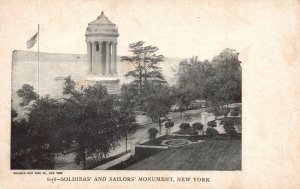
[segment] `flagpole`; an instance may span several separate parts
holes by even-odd
[[[40,42],[39,35],[39,23],[38,26],[38,88],[37,91],[39,95],[39,40]]]

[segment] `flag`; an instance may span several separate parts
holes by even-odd
[[[27,41],[27,48],[29,49],[33,47],[37,41],[38,31],[34,36],[30,38],[31,39]]]

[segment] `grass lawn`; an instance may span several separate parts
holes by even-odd
[[[198,143],[175,148],[168,149],[149,157],[130,166],[125,169],[134,170],[241,170],[241,140],[208,140],[202,143]]]

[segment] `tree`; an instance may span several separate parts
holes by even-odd
[[[144,46],[144,42],[142,41],[138,41],[138,42],[130,44],[129,47],[129,51],[134,55],[132,56],[122,56],[121,59],[122,62],[126,62],[130,64],[134,67],[134,69],[126,74],[126,77],[132,77],[134,80],[133,84],[134,83],[138,86],[138,90],[139,102],[141,106],[141,111],[143,108],[143,99],[144,95],[146,92],[147,86],[150,81],[153,83],[153,82],[158,83],[165,82],[165,80],[161,72],[161,68],[157,65],[161,62],[163,62],[163,55],[156,55],[156,53],[159,49],[156,47],[149,45],[151,46]]]
[[[211,102],[212,108],[213,108],[215,112],[219,110],[221,106],[226,104],[226,95],[227,97],[226,91],[224,85],[226,85],[223,78],[217,76],[209,78],[205,81],[204,88],[204,98]]]
[[[227,117],[230,111],[228,108],[225,108],[223,107],[217,110],[214,110],[214,115],[217,117],[222,116]]]
[[[65,129],[64,125],[65,117],[61,116],[67,114],[64,107],[64,104],[55,99],[46,96],[44,97],[40,97],[33,105],[30,109],[28,116],[28,122],[30,134],[29,136],[30,146],[29,146],[33,154],[32,158],[35,163],[35,167],[39,169],[44,168],[44,166],[49,166],[52,170],[54,167],[54,158],[58,155],[62,155],[64,150],[67,148],[67,144],[63,141],[68,140],[72,140],[66,136],[64,131]]]
[[[236,107],[232,109],[230,115],[233,116],[239,116],[240,112],[240,107]]]
[[[209,127],[206,129],[206,135],[210,136],[211,138],[219,134],[219,133],[215,128]]]
[[[136,110],[139,105],[139,99],[137,95],[139,92],[138,86],[134,83],[129,83],[131,84],[123,84],[121,88],[120,101],[121,99],[121,106],[123,109],[127,109],[128,111],[132,110]]]
[[[65,80],[63,88],[63,95],[71,95],[75,96],[79,94],[78,93],[76,89],[75,90],[76,85],[75,80],[74,82],[71,78],[71,76],[69,76],[65,78]]]
[[[65,150],[73,148],[76,154],[75,161],[78,164],[83,163],[83,167],[86,168],[86,160],[88,157],[97,158],[102,158],[107,156],[111,150],[115,148],[119,145],[118,140],[122,137],[127,137],[127,135],[135,132],[137,128],[137,124],[135,124],[135,116],[130,110],[124,109],[118,98],[114,95],[109,95],[105,87],[98,83],[93,86],[77,89],[74,81],[69,76],[65,81],[63,90],[64,98],[54,99],[49,96],[40,97],[36,98],[32,106],[28,108],[28,121],[22,120],[19,122],[12,122],[12,162],[18,167],[25,167],[15,162],[25,162],[27,167],[33,169],[54,169],[54,158],[58,155],[64,155]],[[31,90],[18,90],[21,91],[31,91],[30,93],[18,92],[26,99],[24,104],[29,103],[33,93],[33,88],[28,88]],[[13,109],[12,116],[15,116]]]
[[[12,120],[18,116],[18,114],[13,107],[12,109],[11,107],[11,120],[14,121]]]
[[[193,57],[189,59],[182,61],[179,66],[178,76],[179,84],[179,89],[184,91],[195,99],[198,98],[204,98],[207,103],[211,104],[213,109],[218,110],[221,106],[236,102],[241,102],[241,68],[240,63],[241,63],[238,59],[238,54],[235,50],[231,49],[225,49],[218,55],[214,57],[212,61],[205,60],[200,62],[197,57]]]
[[[198,133],[199,135],[201,133],[202,136],[204,133],[203,128],[204,128],[203,124],[199,122],[196,122],[192,124],[192,126]]]
[[[65,147],[63,141],[64,139],[61,125],[53,120],[57,120],[61,113],[62,108],[62,104],[48,96],[38,98],[35,102],[29,109],[28,117],[28,121],[24,119],[17,121],[12,121],[12,140],[11,138],[12,147],[11,152],[12,150],[12,168],[21,169],[27,168],[28,169],[54,169],[54,158],[62,152]]]
[[[34,90],[33,86],[32,86],[28,84],[24,84],[21,89],[20,88],[17,92],[17,95],[22,98],[22,102],[20,104],[21,106],[25,106],[29,104],[32,100],[34,100],[38,99],[39,96],[38,95]]]
[[[166,118],[166,117],[169,112],[172,105],[172,100],[170,100],[169,88],[166,86],[157,86],[156,88],[152,88],[152,93],[148,94],[145,98],[145,102],[144,107],[146,115],[152,119],[154,121],[152,122],[158,123],[159,128],[159,132],[161,135],[162,119],[162,118]]]
[[[148,129],[148,132],[150,141],[151,141],[156,138],[156,136],[158,133],[159,132],[156,128],[152,127],[153,128]]]
[[[52,121],[60,114],[59,109],[62,107],[60,103],[54,99],[52,99],[48,96],[44,97],[40,97],[34,92],[34,88],[28,84],[24,84],[17,92],[18,96],[22,97],[23,102],[19,105],[24,106],[28,105],[32,101],[34,101],[28,109],[28,120],[23,119],[16,121],[12,120],[11,133],[11,141],[12,147],[11,152],[12,164],[12,168],[21,169],[25,168],[34,169],[54,169],[54,159],[56,155],[59,155],[63,148],[62,141],[59,141],[60,129],[55,122]],[[12,111],[12,117],[16,116],[13,109]]]
[[[118,118],[118,123],[117,127],[119,128],[118,131],[118,137],[125,137],[125,151],[127,154],[127,149],[128,135],[135,133],[136,131],[140,126],[139,124],[135,123],[135,117],[133,113],[131,112],[125,112],[121,110],[117,113],[119,114],[117,118]]]
[[[27,139],[30,139],[29,125],[28,125],[26,120],[24,119],[23,119],[19,121],[12,120],[11,125],[11,169],[34,169],[34,165],[32,157],[32,151],[30,147],[31,141]]]
[[[70,94],[70,98],[66,99],[65,104],[67,115],[65,115],[65,121],[66,121],[70,131],[70,135],[73,136],[76,143],[76,157],[75,162],[78,164],[83,163],[83,167],[86,168],[86,160],[88,157],[99,158],[105,157],[109,154],[110,150],[114,149],[119,145],[118,140],[121,137],[133,132],[137,129],[134,124],[135,119],[131,112],[129,112],[120,107],[118,99],[114,96],[108,94],[106,88],[99,83],[92,86],[88,86],[79,90],[76,90],[74,85],[68,85],[69,81],[66,81],[66,84],[64,88],[64,94]]]
[[[169,135],[170,133],[170,129],[174,126],[174,122],[170,121],[167,121],[165,124],[166,131],[166,135]]]
[[[19,116],[13,107],[11,109],[11,169],[22,169],[27,168],[25,167],[31,168],[29,164],[27,163],[25,164],[26,155],[25,155],[28,148],[26,146],[25,138],[28,131],[26,120],[17,121],[13,119]]]
[[[242,91],[241,86],[241,63],[238,59],[238,57],[239,53],[232,49],[228,49],[223,50],[219,55],[214,57],[211,63],[215,65],[215,68],[217,77],[221,78],[222,83],[222,87],[220,89],[221,93],[223,93],[223,100],[224,100],[226,104],[236,102],[241,102],[241,95]]]
[[[177,133],[180,134],[193,136],[198,135],[198,132],[193,128],[187,128],[189,129],[181,130]]]
[[[180,126],[179,126],[181,130],[177,132],[179,133],[178,134],[190,135],[195,136],[193,135],[198,135],[198,133],[195,129],[191,127],[189,123],[181,123]]]
[[[214,75],[214,71],[212,65],[208,60],[200,61],[199,62],[198,57],[192,57],[192,58],[181,61],[179,65],[178,73],[179,89],[186,92],[190,95],[192,99],[200,98],[204,98],[204,84],[207,78],[212,76]]]
[[[236,122],[232,119],[228,118],[224,120],[223,123],[223,127],[225,131],[229,137],[233,138],[235,137],[237,133],[234,127],[235,123]]]
[[[186,110],[188,110],[192,103],[193,99],[190,92],[188,91],[183,91],[182,89],[176,88],[171,88],[172,93],[174,101],[176,106],[178,106],[178,109],[181,113],[181,117],[183,117],[183,112]]]

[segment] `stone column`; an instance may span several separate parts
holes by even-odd
[[[117,41],[115,44],[115,50],[114,55],[115,63],[114,61],[115,64],[114,69],[115,67],[115,74],[118,74],[117,69]]]
[[[98,64],[99,62],[98,66],[99,65],[98,71],[99,69],[99,74],[102,75],[103,71],[103,61],[102,63],[103,59],[102,50],[103,46],[102,48],[102,42],[104,41],[98,41],[99,47],[99,57]]]
[[[91,49],[92,51],[91,47],[91,44],[88,40],[87,42],[87,57],[89,69],[89,73],[93,72],[92,71],[92,56],[91,58],[92,54]]]
[[[117,74],[117,43],[115,42],[113,43],[112,58],[113,58],[112,65],[112,72],[113,74]]]
[[[98,42],[97,41],[93,42],[95,43],[95,54],[94,69],[94,74],[98,74],[99,72],[99,54],[97,50]]]
[[[110,42],[106,41],[106,75],[109,75],[110,69],[110,54],[109,49],[110,51],[109,43]]]
[[[112,44],[113,46],[112,42],[109,42],[109,75],[112,75],[113,74],[112,65],[113,58],[112,57]]]
[[[96,61],[96,43],[94,42],[92,42],[92,73],[95,73]]]
[[[112,42],[111,45],[111,60],[110,65],[111,63],[110,67],[111,65],[111,70],[110,71],[113,76],[114,74],[114,42]]]

